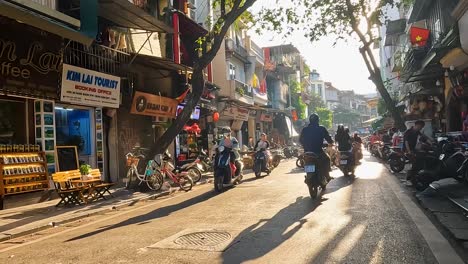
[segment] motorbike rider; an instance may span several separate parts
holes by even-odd
[[[330,135],[325,127],[319,125],[319,116],[316,114],[311,114],[309,118],[309,125],[302,130],[300,136],[299,140],[304,149],[304,152],[312,152],[318,155],[319,159],[318,169],[326,178],[329,181],[333,179],[329,174],[330,172],[330,159],[328,155],[323,151],[323,143],[325,139],[329,144],[333,144],[334,142]]]
[[[226,148],[230,149],[230,162],[234,164],[236,167],[235,177],[239,176],[241,172],[241,165],[239,161],[240,157],[240,155],[238,151],[239,149],[239,143],[237,139],[231,135],[231,129],[229,128],[224,128],[225,132],[224,133],[224,137],[220,140],[219,145],[219,146],[223,146]]]
[[[357,164],[360,164],[360,160],[361,160],[363,156],[362,151],[362,140],[357,133],[354,133],[352,140],[353,142],[353,148],[355,160]]]
[[[411,169],[408,172],[407,176],[407,180],[410,180],[417,172],[423,168],[424,164],[424,155],[416,149],[418,141],[423,142],[430,141],[430,139],[425,136],[421,131],[425,127],[425,122],[421,120],[415,121],[415,125],[410,128],[404,133],[403,140],[403,147],[405,152],[411,157],[412,163]]]
[[[350,152],[352,149],[352,141],[350,136],[346,129],[343,125],[339,125],[337,129],[337,132],[335,136],[335,141],[337,142],[338,146],[338,150],[341,152]],[[340,158],[339,155],[338,153],[337,159],[339,162]]]
[[[270,159],[271,155],[268,149],[269,149],[270,144],[267,139],[267,135],[265,133],[261,133],[261,137],[260,138],[256,143],[254,147],[254,150],[257,151],[264,149],[263,153],[265,154],[265,158],[268,162],[267,163],[267,170],[269,170],[269,166],[271,162]]]

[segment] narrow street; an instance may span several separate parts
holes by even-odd
[[[382,165],[366,155],[363,164],[358,168],[355,179],[341,177],[339,170],[332,173],[337,178],[331,182],[320,201],[312,201],[303,180],[303,172],[295,168],[294,160],[283,161],[272,175],[261,179],[254,179],[250,173],[242,184],[219,195],[215,195],[212,184],[200,186],[187,193],[180,193],[169,198],[136,205],[127,210],[93,217],[80,224],[72,224],[45,231],[36,239],[6,242],[0,245],[0,259],[5,263],[462,263],[460,258],[401,186],[396,178]],[[201,236],[210,241],[202,245],[192,238]]]

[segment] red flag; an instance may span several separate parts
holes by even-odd
[[[429,37],[430,33],[430,31],[431,30],[422,28],[416,27],[412,27],[410,30],[410,40],[412,44],[412,45],[419,46],[425,46]]]

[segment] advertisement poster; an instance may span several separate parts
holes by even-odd
[[[131,109],[132,114],[144,115],[148,116],[161,117],[175,118],[178,104],[178,101],[174,99],[141,92],[137,91],[134,96],[134,97]]]
[[[117,108],[119,107],[120,99],[120,84],[121,80],[120,77],[110,75],[82,68],[66,64],[63,64],[63,68],[61,94],[61,101],[76,104],[102,107]]]

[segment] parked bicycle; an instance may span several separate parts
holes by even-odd
[[[172,159],[169,153],[165,152],[164,154],[159,154],[155,156],[155,161],[158,166],[158,170],[156,172],[163,176],[161,178],[169,177],[173,183],[178,184],[181,189],[185,191],[190,191],[193,186],[193,182],[192,177],[197,177],[195,170],[181,171],[175,170],[175,167],[172,162]]]
[[[144,182],[147,184],[148,188],[154,191],[160,190],[163,184],[163,175],[158,171],[156,161],[153,159],[149,160],[143,173],[139,173],[138,169],[138,165],[141,159],[145,159],[145,156],[141,153],[147,149],[135,147],[132,152],[126,153],[126,160],[128,168],[127,175],[125,183],[126,188],[131,188],[132,182],[138,179],[140,182],[137,184],[140,185]]]

